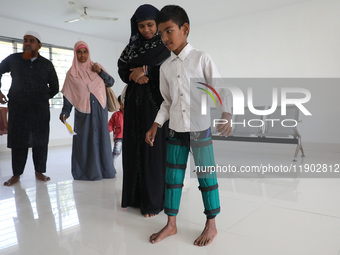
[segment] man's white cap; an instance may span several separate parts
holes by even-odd
[[[41,38],[39,34],[37,32],[33,31],[27,31],[25,34],[25,36],[28,35],[34,36],[36,38],[41,42]]]

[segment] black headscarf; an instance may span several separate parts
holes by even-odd
[[[148,68],[148,72],[149,83],[143,86],[138,85],[136,86],[129,86],[127,87],[125,100],[127,109],[129,102],[133,104],[139,102],[143,94],[138,90],[143,90],[146,88],[148,97],[154,108],[158,111],[159,107],[163,100],[159,88],[159,66],[170,56],[170,52],[162,42],[161,37],[156,33],[153,38],[148,40],[143,37],[139,31],[138,27],[138,23],[147,20],[154,20],[159,11],[154,6],[147,4],[139,6],[130,20],[131,24],[131,36],[128,44],[123,51],[118,61],[118,72],[122,80],[130,85],[136,84],[131,80],[129,78],[131,68],[141,67],[145,64]]]
[[[147,20],[155,20],[159,10],[153,6],[148,4],[144,4],[137,8],[137,9],[134,14],[131,18],[130,20],[131,30],[131,35],[130,42],[131,44],[131,39],[136,36],[139,32],[138,27],[138,23]]]
[[[141,64],[144,65],[156,66],[161,64],[164,60],[164,56],[162,56],[161,52],[164,51],[164,46],[157,32],[151,40],[146,40],[140,33],[138,29],[138,23],[147,20],[155,20],[157,13],[158,15],[159,10],[155,7],[149,4],[146,4],[139,6],[130,20],[131,28],[131,34],[130,38],[129,43],[124,50],[120,56],[120,60],[126,63],[134,64],[137,66]]]

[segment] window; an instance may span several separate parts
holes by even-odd
[[[14,51],[13,43],[4,41],[3,42],[0,38],[0,57],[1,61],[9,55],[15,52]],[[2,79],[1,81],[2,85],[1,90],[5,95],[7,95],[11,82],[11,77],[9,73],[6,73],[2,75]]]
[[[51,48],[52,56],[52,62],[55,68],[59,81],[60,91],[65,81],[66,74],[70,67],[71,67],[74,55],[73,50],[54,47]],[[61,92],[60,92],[52,99],[53,103],[51,103],[52,107],[57,108],[61,108],[63,104],[63,97]]]
[[[40,55],[50,60],[53,64],[55,68],[59,81],[60,90],[62,87],[68,70],[72,64],[74,54],[73,53],[73,49],[69,48],[55,46],[53,45],[44,44],[39,51]],[[17,52],[21,52],[23,45],[22,40],[19,39],[2,37],[0,35],[0,62],[9,55]],[[11,77],[9,73],[5,73],[2,77],[1,83],[2,83],[1,90],[6,96],[8,92],[11,85]],[[50,99],[50,108],[61,108],[63,104],[63,97],[60,91],[53,99]]]

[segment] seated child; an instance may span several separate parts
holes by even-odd
[[[118,96],[118,100],[120,104],[120,109],[112,114],[108,124],[109,124],[109,132],[113,131],[113,139],[114,145],[112,153],[113,157],[113,161],[115,170],[116,172],[116,161],[122,150],[123,134],[123,120],[124,106],[121,99],[121,96]]]

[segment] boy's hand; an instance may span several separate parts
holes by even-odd
[[[154,122],[152,126],[148,132],[146,134],[145,138],[145,142],[149,144],[152,148],[154,140],[156,135],[158,126],[159,124],[155,122]]]
[[[216,131],[219,132],[220,132],[219,136],[224,136],[226,137],[230,135],[232,131],[231,122],[231,114],[226,112],[223,112],[221,118],[222,119],[224,119],[228,121],[226,124],[217,124],[216,127]]]

